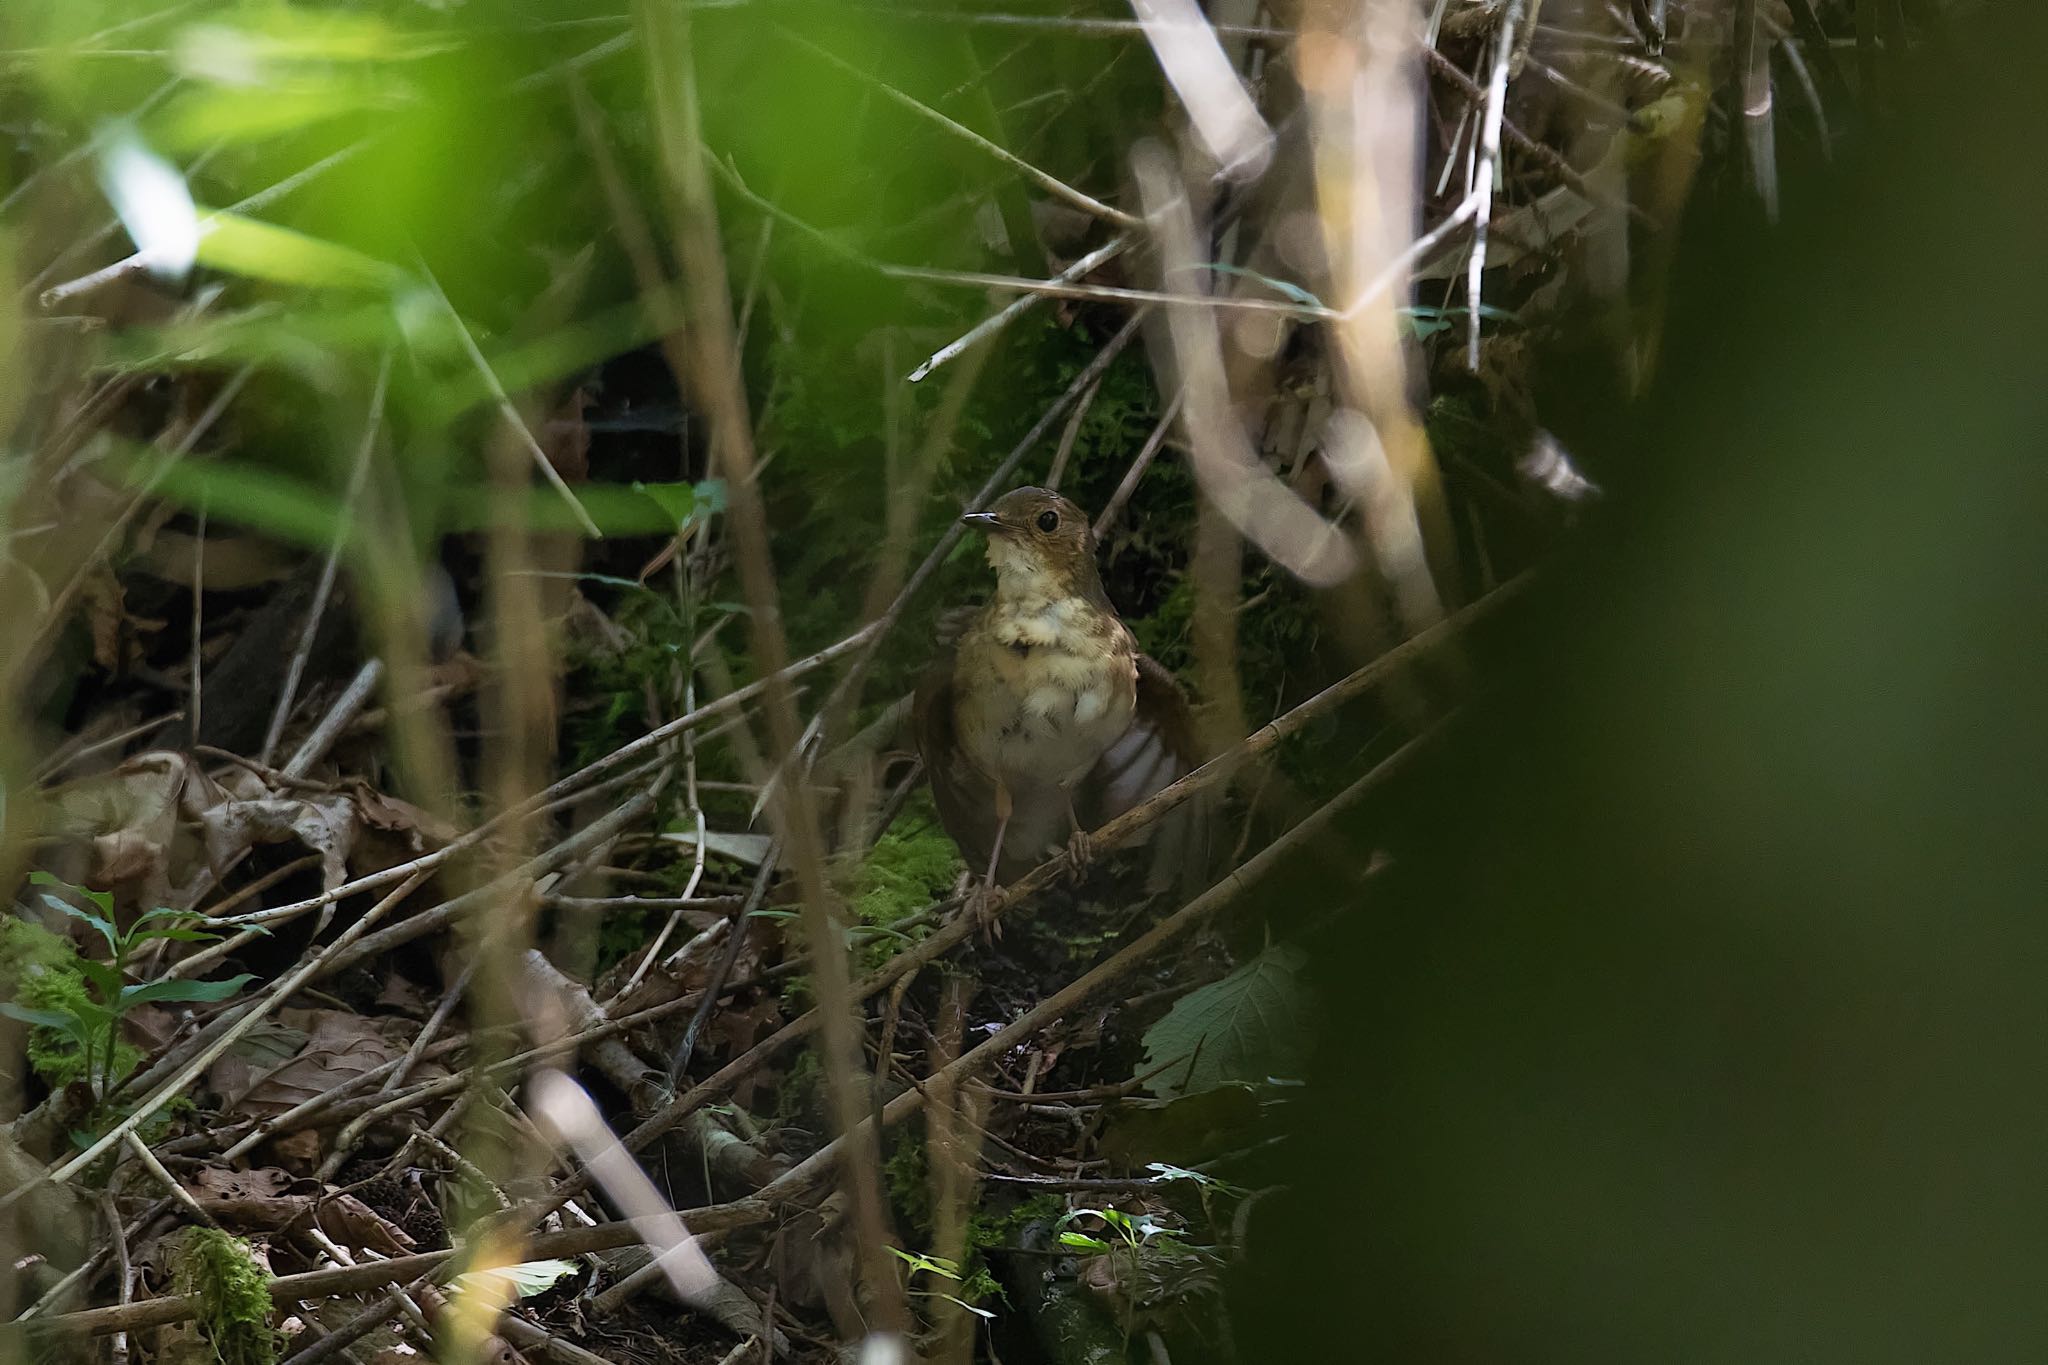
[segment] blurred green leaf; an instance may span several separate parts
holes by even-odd
[[[696,490],[690,484],[674,483],[644,483],[636,480],[632,485],[636,492],[642,493],[654,501],[670,518],[676,528],[680,529],[693,519],[697,506]]]
[[[154,484],[157,495],[190,509],[205,507],[210,515],[245,525],[314,548],[325,548],[335,543],[344,526],[339,503],[327,491],[278,472],[242,462],[205,463],[153,457],[137,460],[130,471],[130,482],[142,487]]]
[[[341,245],[225,211],[214,211],[203,218],[197,262],[210,268],[268,282],[322,288],[377,290],[395,288],[405,277],[397,267]]]
[[[694,507],[695,491],[691,485],[678,483],[576,484],[575,494],[605,537],[674,534],[679,524],[669,509],[688,500]],[[552,488],[529,488],[520,513],[522,526],[538,531],[583,533],[574,513]],[[494,524],[490,493],[484,488],[470,488],[453,498],[448,529],[464,531],[483,530]]]

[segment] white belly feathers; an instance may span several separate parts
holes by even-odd
[[[995,613],[971,643],[965,640],[956,667],[975,684],[958,689],[958,734],[969,759],[985,773],[1016,786],[1047,784],[1065,786],[1077,781],[1130,726],[1135,704],[1135,656],[1128,634],[1116,623],[1104,636],[1101,613],[1077,598],[1025,602]]]

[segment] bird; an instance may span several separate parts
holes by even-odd
[[[913,729],[942,825],[982,880],[969,897],[974,913],[985,914],[997,888],[1063,849],[1076,875],[1093,855],[1088,831],[1128,810],[1199,764],[1191,708],[1171,672],[1142,652],[1102,588],[1089,519],[1073,502],[1051,490],[1026,485],[961,520],[987,534],[986,557],[995,574],[995,593],[926,667],[913,699]],[[1172,861],[1184,863],[1185,848],[1175,848]]]

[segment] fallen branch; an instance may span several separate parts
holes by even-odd
[[[280,1305],[369,1291],[433,1273],[471,1250],[467,1242],[447,1249],[274,1278],[267,1284],[273,1303]],[[32,1338],[39,1341],[62,1336],[96,1335],[185,1321],[196,1315],[195,1301],[181,1295],[167,1295],[111,1307],[83,1310],[29,1322]],[[642,1243],[639,1231],[629,1222],[612,1222],[533,1236],[519,1253],[529,1259],[566,1257]],[[756,1198],[688,1211],[692,1231],[699,1234],[743,1228],[766,1220],[773,1210]]]

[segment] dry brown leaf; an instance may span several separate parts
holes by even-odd
[[[265,1146],[270,1154],[288,1170],[297,1175],[308,1176],[316,1170],[325,1154],[325,1138],[320,1130],[307,1127],[282,1136],[271,1138]]]
[[[207,1087],[230,1103],[247,1093],[255,1081],[287,1063],[304,1048],[310,1036],[306,1031],[273,1021],[266,1021],[255,1026],[214,1062],[207,1075]]]
[[[228,1113],[258,1118],[274,1117],[315,1096],[326,1093],[403,1054],[405,1039],[416,1034],[418,1025],[404,1019],[373,1019],[339,1010],[287,1010],[280,1013],[280,1022],[307,1031],[305,1043],[287,1060],[254,1076],[239,1094],[223,1088]],[[412,1073],[417,1080],[446,1073],[435,1065],[423,1064]]]
[[[181,827],[181,819],[190,819],[222,800],[222,790],[188,756],[172,751],[151,751],[131,757],[113,771],[64,784],[49,794],[57,815],[54,832],[88,841],[94,853],[88,883],[114,892],[124,907],[148,909],[171,902],[173,887],[184,885],[198,869],[200,847]]]
[[[203,1167],[185,1185],[197,1203],[223,1225],[238,1231],[288,1232],[310,1222],[339,1245],[386,1255],[404,1254],[415,1246],[412,1238],[354,1196],[336,1192],[317,1181],[297,1179],[275,1166],[242,1171],[218,1167]]]
[[[117,671],[121,663],[121,645],[124,614],[124,590],[110,565],[102,561],[84,578],[81,589],[89,627],[94,663],[103,669]]]
[[[218,803],[200,814],[200,823],[209,859],[216,872],[223,870],[234,856],[253,846],[295,840],[321,856],[323,888],[330,890],[348,880],[347,860],[359,831],[355,802],[340,794],[308,793]]]

